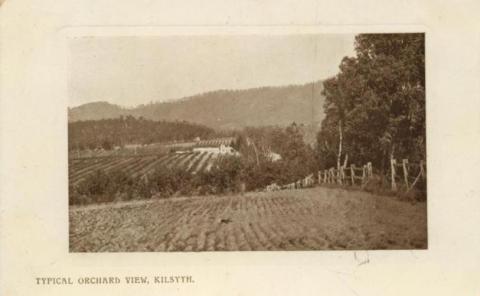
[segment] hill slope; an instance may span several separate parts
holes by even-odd
[[[428,245],[426,203],[411,204],[383,196],[372,195],[364,192],[317,187],[307,189],[272,192],[251,192],[241,196],[191,197],[124,202],[82,207],[74,206],[69,208],[70,222],[69,244],[71,252],[181,251],[188,251],[315,250],[427,249]],[[141,227],[142,231],[132,232],[132,224]],[[310,226],[308,231],[298,231],[306,226]],[[223,224],[222,219],[228,219],[228,224]],[[268,208],[268,215],[264,214],[264,208]]]
[[[166,120],[170,121],[181,120],[202,124],[215,128],[229,129],[250,126],[279,125],[284,126],[293,122],[318,125],[323,118],[323,106],[324,98],[321,94],[324,85],[320,82],[297,85],[277,87],[266,87],[242,90],[220,90],[187,97],[172,102],[156,103],[144,105],[129,109],[103,102],[91,103],[69,109],[69,121],[94,120],[118,117],[122,115],[131,115],[153,120]]]
[[[118,118],[97,120],[93,121],[89,120],[85,121],[71,122],[68,124],[69,150],[78,149],[93,149],[100,147],[109,150],[116,146],[121,146],[127,144],[146,144],[162,142],[191,140],[197,137],[207,139],[215,134],[214,130],[203,125],[193,124],[183,121],[178,121],[174,122],[145,120],[136,119],[131,116],[127,116],[122,119]]]

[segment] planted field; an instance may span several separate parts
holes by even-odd
[[[171,167],[177,167],[193,173],[209,169],[212,162],[218,155],[207,152],[190,152],[179,154],[173,153],[161,155],[139,156],[111,157],[100,157],[73,159],[69,159],[69,181],[71,185],[75,185],[82,181],[89,175],[99,170],[107,172],[118,170],[122,170],[132,177],[136,177],[152,173],[158,167],[164,166]]]
[[[232,137],[226,137],[224,138],[219,138],[204,140],[197,141],[181,142],[175,142],[171,143],[159,144],[157,145],[161,145],[166,148],[191,148],[196,146],[205,147],[218,147],[222,145],[230,146],[235,139]]]
[[[69,151],[71,159],[114,157],[124,157],[140,155],[146,156],[149,155],[155,155],[167,153],[171,150],[181,149],[191,149],[195,147],[218,147],[222,145],[229,146],[236,140],[232,137],[225,137],[223,138],[217,138],[205,140],[177,142],[170,142],[146,144],[130,144],[110,150],[98,149],[88,149],[80,151],[76,150]]]
[[[70,208],[70,251],[77,252],[163,251],[305,250],[350,249],[422,249],[427,247],[426,203],[409,204],[387,197],[358,192],[317,187],[308,189],[288,191],[251,193],[243,195],[195,197],[140,201]]]

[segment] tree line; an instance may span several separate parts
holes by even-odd
[[[111,119],[93,120],[69,122],[68,127],[69,150],[79,150],[101,148],[108,150],[112,149],[116,146],[122,146],[126,144],[146,144],[162,142],[193,140],[196,136],[205,139],[211,138],[216,136],[216,132],[212,129],[203,125],[191,123],[184,121],[155,121],[142,118],[136,118],[132,116],[120,116],[122,117]]]
[[[338,167],[347,162],[362,164],[370,161],[384,173],[389,170],[390,160],[406,158],[413,162],[417,162],[426,158],[425,93],[425,61],[424,34],[410,33],[408,34],[360,34],[355,37],[355,57],[346,57],[341,61],[337,75],[325,81],[323,93],[325,97],[324,109],[326,116],[321,125],[321,129],[317,136],[317,153],[319,166],[323,168]]]

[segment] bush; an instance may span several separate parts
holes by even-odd
[[[195,186],[193,181],[194,177],[189,173],[177,167],[171,168],[163,166],[158,168],[157,168],[149,179],[147,185],[151,193],[158,195],[163,198],[168,197],[178,192],[184,194],[188,194],[192,192]]]
[[[84,204],[116,201],[121,200],[144,199],[153,197],[166,198],[176,195],[196,195],[225,194],[263,189],[271,183],[286,184],[298,180],[308,174],[306,167],[298,162],[286,161],[278,161],[274,162],[263,159],[259,164],[255,161],[250,161],[245,158],[237,156],[223,156],[216,159],[209,171],[202,171],[195,174],[191,174],[183,169],[176,167],[171,168],[166,166],[158,167],[147,177],[139,177],[133,178],[123,171],[112,171],[107,173],[100,170],[88,176],[76,187],[71,186],[69,193],[70,204]]]
[[[70,204],[82,204],[95,203],[110,202],[119,199],[132,199],[130,198],[119,198],[131,193],[134,181],[124,171],[115,171],[108,174],[102,170],[97,170],[96,172],[88,176],[75,187],[70,186],[69,191],[69,200]]]
[[[426,180],[419,180],[415,185],[415,187],[407,191],[405,184],[401,183],[397,183],[397,190],[393,191],[391,188],[391,181],[386,177],[382,175],[373,175],[369,182],[365,185],[364,190],[370,193],[379,195],[396,196],[398,199],[411,202],[422,201],[426,200]]]

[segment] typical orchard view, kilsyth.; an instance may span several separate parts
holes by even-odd
[[[310,34],[275,35],[199,35],[70,37],[68,41],[69,61],[68,153],[69,247],[71,252],[208,251],[355,250],[427,249],[427,203],[425,79],[424,33],[360,34]]]

